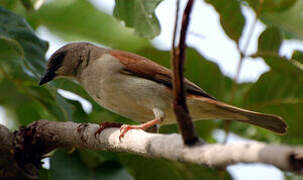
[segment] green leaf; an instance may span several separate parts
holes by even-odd
[[[214,169],[206,168],[199,165],[188,164],[186,163],[182,163],[174,161],[169,161],[164,159],[154,158],[149,158],[133,155],[122,153],[124,154],[120,154],[120,160],[125,167],[132,174],[136,180],[150,180],[171,179],[175,180],[182,179],[198,180],[203,179],[219,179],[220,175],[218,171]],[[232,179],[228,173],[225,173],[221,178],[228,180]]]
[[[262,11],[269,12],[274,12],[279,13],[288,9],[292,7],[297,1],[298,0],[264,0],[262,6]],[[260,0],[246,0],[249,4],[251,6],[257,11],[260,5]]]
[[[184,172],[185,179],[199,180],[204,179],[213,180],[217,179],[224,180],[231,180],[233,179],[231,175],[226,171],[221,170],[221,171],[216,169],[204,167],[200,165],[184,163],[178,163],[178,166],[182,172]]]
[[[286,121],[289,127],[287,136],[282,138],[282,140],[297,144],[303,142],[299,137],[302,131],[298,124],[303,121],[303,114],[302,110],[303,104],[303,86],[299,85],[303,83],[303,71],[288,60],[277,56],[266,56],[262,58],[264,58],[267,64],[271,67],[271,71],[268,72],[262,75],[257,82],[252,85],[250,89],[245,96],[244,100],[246,108],[256,111],[270,113],[282,116]],[[254,138],[270,141],[277,138],[273,134],[269,133],[262,129],[258,129],[258,131],[254,134]]]
[[[102,164],[103,165],[99,167],[94,170],[94,175],[93,173],[92,179],[97,180],[101,179],[104,180],[132,180],[134,179],[124,168],[123,169],[119,163],[112,161],[107,161],[106,163]]]
[[[34,8],[32,3],[31,0],[21,0],[22,3],[24,7],[28,10],[33,10]]]
[[[141,48],[145,46],[150,46],[150,43],[145,39],[133,35],[131,30],[122,26],[115,18],[98,10],[87,0],[74,0],[68,1],[54,0],[44,5],[37,11],[31,12],[26,15],[29,22],[34,26],[42,25],[45,26],[58,36],[68,41],[88,41],[97,42],[103,45],[118,49],[123,49],[133,51]]]
[[[24,7],[28,10],[36,10],[40,8],[45,1],[46,0],[21,0],[22,3]]]
[[[220,22],[225,32],[228,36],[230,38],[238,43],[242,33],[245,23],[245,19],[241,11],[240,4],[241,3],[237,0],[206,0],[206,2],[212,5],[216,10],[220,16]]]
[[[287,9],[292,7],[297,1],[298,0],[265,0],[263,5],[263,8],[261,8],[265,11],[275,11],[279,12],[287,10]]]
[[[79,155],[80,159],[84,162],[86,166],[92,169],[96,168],[107,161],[116,161],[118,160],[117,153],[113,152],[100,151],[96,151],[87,149],[80,149],[82,150],[77,150],[79,151]]]
[[[274,26],[278,28],[282,31],[285,32],[288,38],[296,38],[303,39],[303,23],[299,23],[303,21],[303,17],[301,13],[302,13],[303,9],[303,1],[297,1],[295,4],[286,10],[282,12],[266,12],[262,13],[261,18],[262,21],[266,24],[270,26]]]
[[[146,158],[138,156],[126,154],[121,154],[120,156],[120,160],[123,165],[130,173],[136,180],[149,180],[167,179],[182,180],[182,173],[177,170],[173,165],[174,162],[166,160],[160,159]]]
[[[20,2],[17,0],[3,0],[1,1],[0,2],[0,6],[2,6],[9,9],[12,9],[16,7],[16,3],[17,4]]]
[[[134,28],[136,33],[141,36],[145,38],[151,39],[155,37],[160,34],[160,25],[154,11],[157,6],[162,0],[115,0],[116,3],[114,11],[114,16],[119,19],[125,22],[126,26]]]
[[[41,111],[40,105],[45,109],[54,117],[59,120],[72,120],[72,109],[70,104],[66,103],[65,99],[60,96],[57,92],[57,89],[50,85],[43,87],[38,87],[38,80],[42,75],[46,66],[45,55],[49,43],[38,38],[35,33],[23,18],[1,7],[0,8],[0,67],[5,75],[5,79],[13,82],[14,85],[11,86],[10,92],[14,94],[23,94],[19,96],[24,96],[39,103],[38,107],[37,104],[27,106],[33,108],[32,113],[26,113],[26,106],[23,110],[17,106],[15,106],[17,115],[21,118],[21,115],[24,115],[21,124],[28,123],[34,120],[40,119],[41,113],[36,113],[36,111]],[[20,100],[16,99],[15,103],[20,104]]]
[[[42,104],[57,120],[64,121],[70,121],[74,120],[72,117],[73,110],[71,104],[68,104],[64,98],[58,94],[57,89],[53,87],[49,86],[47,89],[45,88],[38,87],[37,85],[30,85],[32,86],[28,86],[27,93],[27,94],[31,96]]]
[[[301,175],[297,175],[292,173],[284,173],[285,177],[285,180],[303,180],[303,177]]]
[[[281,33],[278,28],[273,27],[269,27],[271,28],[267,28],[264,32],[263,31],[259,38],[258,45],[258,53],[278,53],[282,42],[282,37]]]
[[[31,28],[22,17],[14,14],[4,8],[0,7],[0,35],[1,39],[5,39],[5,40],[10,42],[9,48],[13,45],[17,48],[15,48],[18,53],[24,61],[24,63],[28,68],[35,77],[38,78],[43,73],[44,69],[45,62],[44,61],[44,57],[45,53],[48,48],[48,43],[40,39],[36,36],[34,32]]]
[[[8,95],[6,96],[0,96],[0,104],[7,106],[11,109],[16,113],[16,120],[22,125],[26,125],[33,121],[38,120],[44,118],[53,119],[55,118],[62,121],[67,120],[71,120],[72,106],[71,108],[69,104],[65,104],[66,107],[64,107],[65,100],[56,93],[56,91],[52,92],[47,89],[39,87],[38,86],[27,81],[23,82],[22,86],[15,83],[7,79],[0,80],[1,89],[0,93]],[[57,100],[64,101],[59,103]]]
[[[295,51],[294,51],[291,59],[295,60],[303,64],[303,52],[301,51],[297,50]]]
[[[57,150],[51,158],[51,166],[50,171],[52,178],[57,180],[73,179],[77,180],[88,179],[92,179],[96,180],[99,179],[110,180],[123,179],[129,180],[133,179],[125,169],[118,162],[112,161],[106,161],[99,166],[95,168],[86,166],[86,163],[83,162],[81,157],[78,151],[72,152],[74,153],[69,154],[62,150]],[[94,151],[89,153],[94,153],[93,157],[96,155]]]
[[[7,79],[1,79],[0,77],[0,94],[5,94],[5,96],[0,96],[0,102],[1,106],[4,106],[13,116],[10,118],[17,121],[19,126],[20,125],[26,125],[31,122],[35,120],[39,120],[45,112],[43,108],[37,101],[32,101],[34,100],[30,97],[20,92],[13,83]]]
[[[270,55],[264,55],[262,56],[266,63],[270,66],[273,71],[276,71],[283,75],[290,76],[297,76],[301,74],[302,73],[302,69],[301,69],[297,66],[294,64],[289,60],[283,57],[281,57],[277,54],[274,54]]]
[[[2,36],[0,36],[0,59],[1,61],[5,60],[4,61],[9,59],[24,58],[24,53],[23,49],[17,41],[8,37]]]
[[[86,113],[83,109],[81,103],[79,101],[69,100],[65,100],[70,104],[71,104],[73,109],[72,116],[74,118],[70,119],[74,122],[80,123],[84,123],[89,121],[88,119],[88,115]]]
[[[42,169],[39,170],[39,180],[51,180],[50,170],[42,168]]]
[[[71,154],[67,154],[65,151],[61,150],[57,150],[53,156],[51,158],[50,163],[50,167],[52,179],[60,180],[64,180],[69,179],[78,180],[89,179],[90,173],[87,169],[87,168],[81,161],[78,157],[78,154],[75,152]]]

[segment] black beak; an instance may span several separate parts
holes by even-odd
[[[47,71],[44,75],[40,80],[39,85],[40,86],[54,79],[55,75],[55,73],[50,71]]]

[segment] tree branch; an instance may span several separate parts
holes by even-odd
[[[182,25],[180,35],[180,39],[178,49],[175,48],[175,43],[178,17],[179,1],[177,1],[177,5],[174,34],[173,38],[172,51],[173,76],[173,84],[174,106],[174,110],[176,117],[183,139],[184,143],[187,145],[191,145],[195,144],[199,142],[199,138],[196,133],[194,127],[192,120],[189,114],[188,108],[186,104],[186,96],[184,84],[184,73],[183,75],[184,70],[185,54],[186,44],[185,40],[189,22],[191,10],[194,2],[194,0],[189,0],[184,11],[182,21]]]
[[[19,166],[17,161],[15,157],[14,144],[14,134],[9,131],[6,127],[0,124],[0,175],[0,179],[22,179],[26,180],[28,179],[32,180],[34,179],[38,179],[38,175],[39,169],[34,166],[30,166],[32,165],[30,163],[25,166],[21,167]]]
[[[41,152],[46,153],[56,148],[63,147],[71,148],[71,147],[118,152],[127,152],[148,157],[161,158],[204,165],[209,167],[222,168],[232,164],[241,163],[262,163],[271,164],[283,170],[291,171],[296,173],[303,174],[303,147],[291,147],[284,145],[272,145],[259,142],[252,142],[233,144],[210,144],[198,145],[191,147],[184,146],[181,136],[177,134],[166,135],[147,133],[141,130],[132,130],[127,133],[120,143],[119,138],[120,132],[118,128],[109,128],[101,132],[99,136],[95,137],[95,133],[99,126],[96,124],[81,124],[70,122],[60,122],[41,120],[35,122],[15,133],[18,140],[23,136],[23,141],[18,141],[14,148],[19,152],[19,156],[22,154],[20,150],[26,146],[25,156],[29,159],[29,155],[36,156],[32,158],[34,159],[38,156],[34,152],[39,149]],[[22,163],[34,162],[27,159],[27,162],[17,163],[21,166],[27,165]],[[31,149],[32,154],[26,151]],[[42,158],[41,153],[38,157]],[[1,159],[5,157],[1,156]]]

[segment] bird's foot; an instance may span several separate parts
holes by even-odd
[[[152,126],[153,126],[160,123],[162,121],[159,119],[156,119],[149,121],[145,123],[138,125],[122,125],[120,128],[120,134],[119,138],[120,142],[121,140],[129,130],[134,129],[140,129],[145,130],[151,127]]]
[[[101,122],[99,125],[99,127],[97,131],[95,132],[95,136],[97,139],[97,135],[101,133],[104,129],[113,127],[117,127],[119,128],[124,124],[117,122]]]
[[[144,130],[144,128],[140,125],[130,125],[124,124],[126,125],[122,125],[120,128],[120,134],[119,138],[120,142],[121,140],[129,130],[134,129],[140,129]]]

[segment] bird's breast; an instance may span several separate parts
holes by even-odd
[[[108,55],[108,57],[104,57],[87,67],[81,78],[81,83],[91,97],[101,106],[118,114],[139,122],[145,122],[155,118],[154,117],[152,109],[155,107],[165,110],[169,108],[171,104],[171,95],[167,87],[147,79],[121,73],[123,65],[112,56]]]

